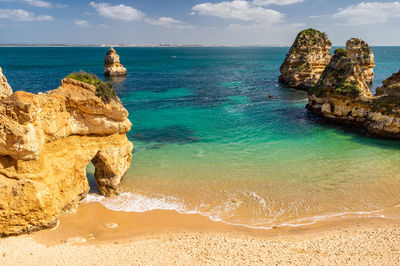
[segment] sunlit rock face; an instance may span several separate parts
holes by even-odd
[[[6,78],[3,74],[2,72],[2,68],[0,66],[0,97],[5,97],[11,95],[13,92],[11,87],[8,83],[7,79]]]
[[[126,68],[121,64],[120,63],[120,59],[114,48],[111,47],[109,51],[107,53],[105,57],[104,71],[104,75],[107,76],[113,77],[122,76],[126,76],[127,72]]]
[[[373,70],[375,66],[374,54],[373,54],[369,45],[364,41],[360,39],[356,38],[351,38],[353,39],[348,40],[346,44],[346,51],[348,56],[353,59],[360,68],[362,73],[363,79],[367,85],[372,85],[374,77],[374,72]]]
[[[127,111],[117,97],[105,102],[96,95],[96,87],[83,82],[71,79],[64,79],[58,89],[37,95],[20,91],[0,100],[0,235],[4,236],[21,234],[55,226],[60,214],[74,210],[90,189],[86,175],[86,167],[91,161],[95,167],[95,179],[101,194],[108,196],[118,194],[120,182],[130,166],[133,144],[125,137],[131,126]]]
[[[328,38],[327,34],[314,29],[308,29],[299,33],[296,38],[280,69],[281,74],[279,78],[280,82],[290,87],[303,90],[307,90],[316,84],[325,68],[330,61],[331,57],[330,51],[332,46],[331,42]]]

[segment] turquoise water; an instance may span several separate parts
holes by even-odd
[[[122,184],[124,193],[117,199],[107,199],[91,194],[88,200],[98,200],[111,209],[130,211],[146,211],[154,209],[170,209],[185,213],[199,213],[214,219],[236,224],[268,228],[284,224],[303,224],[327,217],[347,214],[380,215],[380,211],[400,204],[400,145],[398,141],[373,139],[353,129],[330,125],[304,109],[307,93],[283,87],[278,83],[279,68],[289,48],[117,48],[122,63],[128,70],[128,77],[113,80],[118,94],[129,113],[134,128],[127,135],[135,145],[132,166]],[[107,48],[0,48],[0,65],[14,90],[26,90],[34,93],[57,88],[61,79],[72,71],[83,70],[94,73],[102,78],[103,61]],[[374,47],[376,62],[374,90],[387,77],[400,68],[400,47]],[[88,172],[94,171],[90,166]]]

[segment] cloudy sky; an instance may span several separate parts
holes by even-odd
[[[400,45],[400,1],[319,0],[235,0],[231,1],[209,0],[113,0],[97,1],[75,0],[68,1],[60,0],[0,0],[0,43],[43,43],[92,44],[151,44],[160,43],[183,44],[251,45],[290,45],[299,30],[311,27],[327,32],[334,45],[344,45],[345,41],[351,37],[359,37],[367,41],[372,45]]]

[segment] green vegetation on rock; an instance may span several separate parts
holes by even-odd
[[[341,48],[337,48],[336,50],[335,48],[334,55],[339,57],[346,56],[347,56],[347,54],[346,50],[345,50]]]
[[[323,39],[324,33],[321,32],[317,30],[311,28],[302,31],[298,34],[294,43],[292,47],[292,51],[291,52],[295,54],[298,53],[308,53],[312,50],[311,49],[310,47],[303,47],[305,46],[314,45],[319,43],[324,40]],[[298,48],[301,46],[303,46],[301,52]]]
[[[358,96],[361,91],[358,87],[358,82],[355,80],[350,80],[352,81],[345,80],[335,89],[336,93],[347,96]]]
[[[82,71],[78,72],[76,72],[72,73],[65,77],[65,78],[69,78],[84,82],[95,86],[96,88],[96,96],[100,97],[104,101],[108,101],[113,98],[116,98],[116,93],[113,88],[112,84],[109,82],[105,82],[99,79],[96,75]]]

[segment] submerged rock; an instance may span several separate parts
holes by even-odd
[[[102,98],[96,86],[70,78],[65,78],[58,89],[37,95],[20,91],[0,100],[0,235],[4,236],[21,234],[56,226],[59,215],[75,209],[82,198],[90,191],[86,174],[86,166],[92,161],[95,167],[95,179],[101,194],[108,196],[119,193],[119,185],[131,162],[131,153],[133,146],[126,136],[131,127],[127,111],[116,96],[106,100]]]
[[[317,83],[309,92],[307,108],[317,114],[332,121],[351,125],[362,128],[367,131],[370,135],[381,137],[400,138],[400,72],[394,74],[383,82],[383,87],[377,89],[377,94],[373,96],[368,86],[373,80],[373,66],[374,64],[373,55],[368,45],[364,41],[357,39],[351,39],[346,46],[346,50],[341,49],[337,49],[329,64],[324,71],[320,79]]]
[[[314,29],[308,29],[299,33],[296,38],[280,69],[281,74],[278,80],[290,87],[303,90],[307,90],[316,84],[325,68],[328,64],[331,58],[330,50],[332,46],[331,42],[328,38],[327,34]]]
[[[0,97],[5,97],[11,95],[13,92],[11,87],[8,83],[6,78],[3,74],[2,72],[2,68],[0,66]]]
[[[121,64],[120,65],[120,60],[119,56],[114,49],[114,48],[111,47],[107,53],[105,57],[104,71],[104,75],[107,76],[113,77],[118,76],[126,76],[127,72],[126,68]]]

